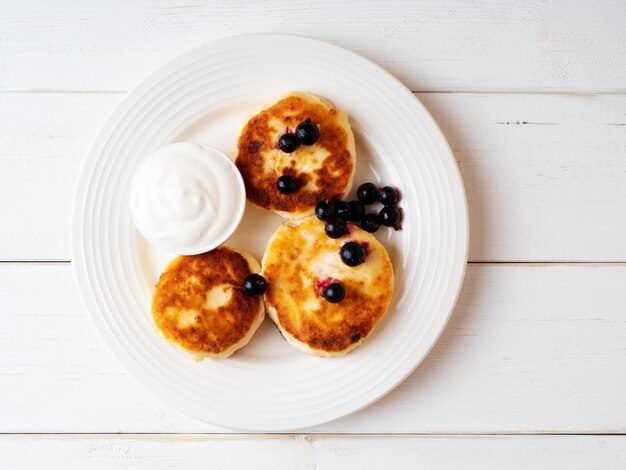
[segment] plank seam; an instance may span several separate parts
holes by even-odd
[[[605,90],[601,89],[558,89],[554,90],[546,89],[525,90],[517,89],[497,89],[459,88],[457,89],[433,89],[411,90],[412,94],[487,94],[534,95],[554,95],[577,96],[608,95],[622,95],[626,94],[626,89],[609,89]],[[55,89],[51,88],[31,89],[0,89],[0,93],[13,94],[110,94],[117,95],[129,93],[130,89],[126,90],[118,89]]]
[[[549,437],[626,437],[626,432],[517,432],[465,433],[348,433],[314,433],[234,433],[184,433],[134,432],[130,433],[108,432],[89,433],[73,432],[64,432],[60,433],[50,432],[15,433],[7,432],[0,432],[0,437],[37,437],[46,438],[55,436],[62,437],[104,437],[108,438],[115,437],[119,438],[146,437],[154,436],[163,437],[182,437],[187,436],[191,437],[240,438],[280,438],[301,436],[307,438],[368,438],[379,437],[384,438],[409,437],[421,437],[428,438],[435,437],[448,438],[455,437],[459,438],[474,437],[530,437],[534,436]]]

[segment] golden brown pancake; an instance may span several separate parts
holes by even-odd
[[[245,296],[241,286],[244,279],[247,275],[260,270],[258,262],[248,255],[222,246],[204,254],[189,256],[179,256],[169,264],[161,275],[153,294],[152,313],[156,325],[166,338],[176,343],[184,349],[196,355],[199,360],[205,357],[227,357],[240,348],[246,345],[262,321],[265,313],[262,298]]]
[[[385,249],[373,235],[351,224],[349,234],[338,239],[331,239],[325,235],[323,223],[314,216],[297,221],[283,223],[269,241],[263,260],[262,272],[268,283],[265,300],[268,313],[288,342],[298,349],[320,356],[336,356],[344,354],[358,346],[369,334],[386,312],[393,293],[394,277],[391,262]],[[349,241],[361,243],[366,249],[367,257],[364,263],[356,267],[347,266],[341,260],[339,252],[342,245]],[[320,293],[323,286],[335,280],[342,282],[346,292],[344,300],[334,304],[325,300]]]
[[[321,98],[311,94],[292,92],[252,117],[245,125],[239,137],[237,156],[235,162],[241,173],[245,184],[247,197],[253,204],[275,212],[287,218],[298,218],[312,214],[317,201],[346,195],[351,188],[355,167],[355,152],[354,137],[346,114]],[[292,153],[286,153],[278,149],[278,141],[281,135],[288,131],[292,131],[308,117],[319,127],[319,140],[311,146],[301,145]],[[299,188],[295,193],[283,194],[276,189],[277,178],[282,175],[289,175],[295,178]]]

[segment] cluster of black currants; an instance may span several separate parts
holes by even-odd
[[[308,118],[296,127],[295,133],[285,132],[279,139],[278,144],[278,148],[285,153],[293,153],[301,144],[309,146],[315,144],[319,138],[319,127]],[[298,188],[297,182],[293,176],[289,175],[281,175],[278,179],[276,184],[279,191],[283,194],[289,194],[295,192]]]
[[[379,188],[374,184],[369,182],[360,185],[357,191],[357,198],[359,202],[365,205],[370,205],[379,202],[384,206],[378,213],[369,213],[364,215],[361,221],[361,228],[371,233],[376,232],[381,225],[388,227],[392,227],[397,230],[400,228],[400,223],[402,219],[402,214],[401,209],[396,206],[400,199],[400,195],[397,189],[391,186],[386,186]]]
[[[315,209],[315,213],[318,218],[325,222],[325,232],[327,236],[334,239],[342,237],[348,233],[348,229],[347,222],[356,222],[361,220],[364,214],[365,210],[364,206],[358,201],[330,200],[325,200],[317,203]]]
[[[401,210],[397,207],[400,197],[398,190],[390,186],[379,188],[372,183],[363,183],[357,190],[357,200],[349,201],[338,200],[334,201],[321,201],[316,204],[315,213],[318,218],[326,223],[325,232],[330,238],[340,238],[348,233],[347,222],[360,222],[361,228],[371,233],[376,232],[381,225],[399,229],[402,216]],[[380,202],[384,206],[379,213],[365,213],[365,206]]]

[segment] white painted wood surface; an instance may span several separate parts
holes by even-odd
[[[543,469],[556,470],[586,470],[590,469],[623,470],[626,451],[626,439],[616,436],[407,436],[400,437],[286,436],[205,436],[191,435],[169,436],[87,436],[60,437],[38,436],[8,436],[0,442],[0,467],[6,470],[27,469],[39,470],[44,455],[47,470],[121,469],[152,470],[156,468],[196,470],[215,469],[241,470],[245,469],[266,470],[286,469],[295,470],[361,470],[365,468],[408,470],[427,468],[442,470],[459,470],[491,468],[513,470]]]
[[[466,188],[470,213],[470,261],[626,261],[626,95],[596,95],[427,93],[418,95],[442,127],[457,158]],[[14,202],[6,205],[0,230],[0,259],[25,260],[69,259],[69,226],[74,183],[89,144],[112,109],[123,98],[123,94],[59,93],[0,93],[0,121],[7,125],[0,127],[0,173],[5,177],[0,189],[0,200]]]
[[[102,2],[26,0],[0,3],[0,209],[0,434],[0,462],[0,469],[183,468],[291,468],[314,469],[387,468],[480,468],[621,469],[626,466],[626,111],[626,1],[541,0],[488,2],[474,1],[314,1],[302,6],[280,0],[219,2],[215,1],[152,0]],[[179,54],[216,37],[253,32],[298,33],[346,47],[380,63],[414,90],[441,125],[455,153],[467,189],[471,224],[470,261],[500,264],[472,264],[452,321],[428,358],[403,384],[376,404],[352,416],[293,436],[180,435],[176,433],[226,433],[230,431],[195,421],[163,405],[123,370],[98,337],[80,303],[69,263],[12,263],[27,260],[69,260],[69,219],[73,187],[87,147],[110,112],[147,73]],[[318,433],[390,433],[386,436],[326,436]],[[153,435],[74,435],[74,433],[168,433]],[[39,435],[14,433],[71,433]]]
[[[215,38],[242,33],[278,32],[316,37],[350,49],[372,59],[388,69],[415,91],[439,90],[538,91],[624,91],[626,87],[626,57],[623,53],[626,24],[626,4],[619,0],[592,2],[582,0],[481,2],[477,1],[428,0],[424,1],[331,0],[313,1],[303,4],[278,0],[199,1],[175,0],[108,1],[105,6],[79,0],[56,2],[24,0],[16,4],[6,2],[0,17],[0,90],[127,90],[138,82],[150,71],[182,52]]]

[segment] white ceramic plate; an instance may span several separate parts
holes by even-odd
[[[101,130],[88,155],[77,187],[73,224],[73,262],[83,298],[101,335],[125,366],[165,402],[191,416],[226,427],[259,431],[280,431],[312,426],[344,416],[377,400],[402,381],[421,362],[439,337],[452,311],[462,283],[468,248],[468,219],[462,182],[453,155],[439,128],[419,101],[392,75],[362,57],[323,42],[287,35],[249,35],[221,39],[188,53],[155,72],[126,97]],[[180,140],[196,140],[233,156],[237,134],[248,116],[277,96],[291,90],[309,91],[327,98],[349,114],[357,143],[357,171],[354,186],[369,180],[400,186],[405,217],[402,232],[384,228],[376,234],[390,252],[396,275],[396,291],[389,312],[362,346],[343,358],[321,359],[296,351],[283,340],[268,318],[248,345],[229,359],[197,362],[155,333],[150,312],[151,290],[170,255],[158,252],[142,239],[131,222],[128,205],[130,180],[140,161],[160,146]],[[267,240],[282,218],[248,206],[242,224],[227,243],[261,258]]]

